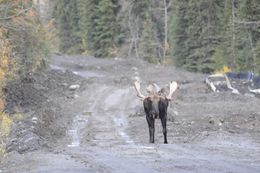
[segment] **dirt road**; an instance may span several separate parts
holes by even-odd
[[[221,94],[209,93],[203,82],[205,76],[198,74],[194,74],[170,67],[163,67],[147,64],[139,61],[85,58],[81,57],[63,57],[57,56],[53,58],[52,68],[63,70],[68,69],[85,78],[89,81],[85,90],[79,92],[77,97],[71,101],[61,103],[64,115],[73,117],[67,128],[67,135],[56,143],[52,148],[19,154],[15,152],[10,153],[4,165],[0,166],[0,172],[25,173],[62,173],[66,172],[77,173],[95,172],[114,173],[157,173],[161,172],[170,173],[175,172],[182,173],[191,172],[206,173],[210,172],[243,173],[260,173],[260,127],[259,119],[260,113],[258,107],[260,99],[234,95],[227,93]],[[176,101],[170,105],[169,116],[173,117],[174,121],[170,120],[168,124],[169,144],[163,144],[162,131],[160,121],[156,121],[156,139],[155,144],[148,144],[148,127],[141,110],[141,102],[137,97],[131,83],[135,77],[139,77],[143,81],[153,80],[162,85],[166,84],[171,80],[177,80],[180,85],[179,91],[176,95]]]

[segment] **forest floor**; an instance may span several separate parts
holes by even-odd
[[[7,154],[0,166],[0,172],[17,173],[62,173],[66,172],[77,173],[95,172],[114,173],[143,173],[147,172],[154,173],[170,173],[174,172],[183,173],[195,172],[202,173],[214,172],[229,173],[260,173],[260,99],[251,95],[233,94],[229,91],[214,93],[209,90],[205,83],[206,75],[192,73],[169,66],[164,67],[150,64],[137,60],[111,59],[99,59],[81,56],[54,56],[52,60],[51,69],[45,72],[33,75],[21,84],[10,84],[7,99],[9,112],[17,111],[17,104],[24,117],[15,120],[15,124],[7,143]],[[168,144],[163,144],[162,128],[159,119],[156,123],[155,144],[148,144],[148,128],[140,99],[137,98],[132,82],[136,77],[140,78],[143,86],[150,81],[154,81],[160,86],[164,86],[172,80],[178,81],[179,86],[169,107],[168,114]]]

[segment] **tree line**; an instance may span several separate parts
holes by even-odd
[[[59,33],[60,43],[60,50],[65,53],[85,53],[93,55],[97,57],[103,57],[116,56],[120,51],[125,56],[132,56],[146,60],[155,63],[172,63],[179,67],[183,67],[191,71],[196,71],[209,73],[227,66],[234,71],[246,71],[250,70],[256,73],[260,73],[260,5],[259,0],[181,0],[72,0],[59,0],[54,11],[54,15]]]
[[[183,66],[190,70],[195,71],[210,72],[220,68],[226,65],[235,71],[247,71],[249,70],[258,73],[260,72],[260,44],[259,40],[260,34],[260,5],[258,0],[228,0],[224,1],[214,0],[209,1],[201,0],[197,1],[193,0],[176,1],[177,7],[173,16],[173,32],[172,39],[174,51],[172,56],[176,57],[176,61],[178,65]]]

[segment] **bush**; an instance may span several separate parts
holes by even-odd
[[[4,86],[6,82],[7,77],[11,75],[13,71],[11,70],[12,64],[10,59],[12,58],[10,56],[11,52],[11,48],[6,38],[6,30],[5,30],[2,28],[0,28],[0,162],[2,157],[3,158],[5,152],[4,147],[4,139],[10,132],[11,121],[8,115],[4,113],[5,105],[4,95],[2,89]]]
[[[41,22],[39,17],[36,11],[33,6],[32,0],[0,0],[0,7],[1,5],[0,14],[0,161],[4,153],[4,140],[10,132],[12,121],[9,116],[9,115],[5,113],[5,98],[3,90],[6,84],[9,80],[13,80],[19,78],[25,78],[28,74],[44,68],[48,65],[48,59],[50,52],[50,47],[49,40],[52,39],[52,35],[47,32],[46,29]],[[46,26],[51,28],[51,24]]]

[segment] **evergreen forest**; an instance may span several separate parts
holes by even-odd
[[[120,56],[123,57],[134,57],[139,59],[143,59],[152,63],[169,64],[173,64],[178,67],[182,67],[190,71],[209,73],[226,68],[233,71],[252,71],[256,73],[260,73],[260,1],[256,0],[155,0],[58,0],[53,15],[55,19],[60,41],[59,48],[62,53],[75,54],[86,54],[104,58]]]

